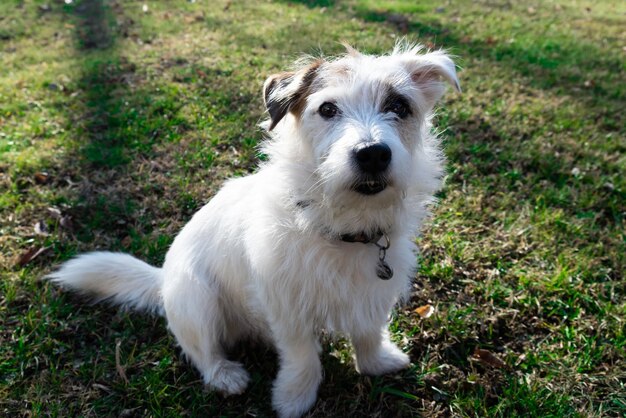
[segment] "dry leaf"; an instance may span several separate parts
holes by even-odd
[[[38,184],[43,185],[48,183],[50,179],[50,177],[49,173],[45,172],[38,172],[34,174],[35,182]]]
[[[481,363],[488,366],[496,368],[505,368],[507,367],[506,363],[494,354],[487,350],[483,349],[476,348],[471,358],[470,359]]]
[[[427,305],[421,306],[415,309],[414,312],[419,313],[420,317],[425,319],[430,317],[435,311],[434,307],[432,305],[428,304]]]
[[[131,237],[127,235],[122,239],[121,244],[124,248],[129,248],[132,242],[132,238]]]
[[[33,247],[29,249],[20,255],[16,263],[19,267],[23,267],[30,262],[43,253],[49,249],[49,247],[40,247],[36,246],[38,247]]]

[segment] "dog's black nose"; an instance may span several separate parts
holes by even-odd
[[[391,160],[392,153],[390,148],[385,144],[381,143],[377,143],[364,146],[355,150],[355,159],[360,169],[364,172],[370,174],[378,174],[384,171],[388,167]]]

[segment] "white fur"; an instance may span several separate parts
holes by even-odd
[[[288,112],[274,127],[264,149],[269,158],[256,174],[228,181],[217,195],[192,218],[173,242],[162,269],[156,269],[127,255],[100,252],[84,255],[70,261],[48,278],[66,286],[129,306],[164,310],[170,329],[188,357],[201,372],[206,384],[228,395],[243,392],[250,378],[242,365],[225,359],[225,350],[244,337],[262,336],[276,346],[280,359],[280,369],[274,385],[272,404],[281,417],[299,417],[313,406],[322,377],[318,339],[321,330],[349,336],[354,346],[357,369],[362,373],[377,375],[399,370],[409,365],[409,357],[391,342],[386,328],[391,309],[409,289],[416,262],[413,238],[441,181],[443,159],[429,121],[434,103],[444,91],[442,78],[458,86],[453,63],[442,51],[418,55],[419,48],[400,47],[388,56],[367,56],[350,49],[345,56],[322,62],[314,72],[306,63],[293,77],[277,76],[266,83],[268,105],[291,100],[299,90],[307,93],[298,115]],[[351,150],[361,142],[383,142],[393,151],[387,175],[389,186],[377,195],[362,195],[350,189],[357,176]],[[380,280],[376,274],[379,251],[374,244],[344,242],[338,238],[343,234],[383,230],[392,242],[385,259],[395,272],[391,280]],[[413,115],[405,121],[381,110],[388,86],[410,99]],[[318,114],[319,105],[332,100],[341,109],[341,116],[326,120]],[[315,75],[308,89],[303,88],[306,70]]]

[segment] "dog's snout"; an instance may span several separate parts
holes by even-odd
[[[380,143],[370,144],[359,148],[355,150],[355,159],[360,169],[369,174],[377,174],[383,172],[390,164],[392,153],[390,148],[386,144]]]

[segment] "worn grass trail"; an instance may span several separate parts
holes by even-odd
[[[626,130],[622,113],[626,102],[625,51],[626,5],[613,1],[575,2],[545,1],[533,5],[479,1],[227,1],[9,0],[0,5],[0,416],[271,416],[270,391],[277,364],[274,354],[265,347],[245,346],[233,354],[250,370],[253,380],[247,394],[226,399],[203,390],[198,374],[182,359],[162,320],[91,304],[38,281],[54,264],[84,250],[103,249],[126,251],[158,265],[177,231],[228,177],[249,174],[263,157],[257,154],[263,109],[260,91],[264,79],[303,53],[339,53],[342,39],[373,53],[387,51],[401,35],[457,54],[464,95],[449,94],[437,117],[449,161],[447,183],[419,242],[422,249],[412,300],[393,317],[392,329],[401,346],[411,355],[414,367],[401,374],[379,378],[360,377],[353,369],[347,343],[324,341],[324,381],[312,416],[496,416],[507,417],[622,416],[626,413],[625,294]],[[414,309],[429,303],[436,312],[425,320]]]

